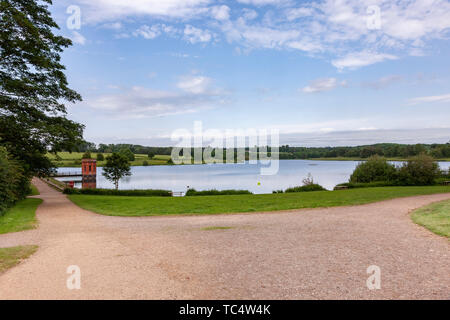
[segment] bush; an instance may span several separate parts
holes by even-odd
[[[326,189],[321,186],[317,184],[310,184],[306,185],[299,187],[288,188],[285,192],[288,193],[304,192],[323,191],[327,191]]]
[[[360,163],[356,168],[350,178],[350,183],[368,183],[380,181],[391,181],[395,179],[396,171],[396,167],[388,162],[385,158],[378,156],[372,156],[365,162]]]
[[[104,159],[105,159],[103,154],[102,153],[98,153],[97,156],[97,161],[104,161]]]
[[[91,153],[88,151],[86,152],[82,155],[82,159],[92,159]]]
[[[144,160],[143,162],[143,166],[148,166],[149,165],[148,161]]]
[[[135,161],[135,156],[133,152],[129,149],[127,148],[123,148],[125,149],[122,149],[119,153],[124,156],[129,160],[127,161]]]
[[[154,190],[150,189],[146,190],[125,190],[103,189],[79,189],[65,188],[63,192],[66,194],[92,195],[100,195],[123,196],[131,196],[154,197],[171,197],[172,195],[171,191],[165,190]]]
[[[397,181],[388,181],[390,182],[382,181],[375,181],[377,182],[363,183],[351,183],[353,182],[347,183],[343,183],[336,186],[337,187],[348,187],[349,189],[362,188],[369,188],[380,187],[397,186],[399,185]]]
[[[223,190],[221,191],[213,189],[214,190],[198,191],[194,189],[190,189],[186,192],[186,196],[205,196],[226,195],[235,195],[252,194],[250,191],[246,190]]]
[[[17,201],[26,197],[31,192],[30,183],[30,179],[24,172],[24,170],[18,162],[10,159],[5,147],[0,147],[0,216],[5,213],[5,211]]]
[[[433,158],[424,154],[422,154],[409,160],[398,170],[397,179],[400,184],[409,186],[414,185],[420,186],[427,185],[433,185],[436,183],[436,179],[441,176],[441,172],[438,165]]]

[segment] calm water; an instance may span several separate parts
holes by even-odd
[[[164,189],[176,192],[185,191],[188,186],[199,190],[216,189],[220,190],[231,189],[246,189],[258,194],[270,193],[274,190],[286,189],[292,187],[302,185],[302,179],[311,173],[315,182],[329,189],[333,189],[337,184],[347,182],[351,174],[359,162],[355,161],[321,161],[299,160],[281,160],[278,174],[273,176],[260,176],[260,165],[238,164],[197,165],[132,167],[132,176],[121,179],[119,189]],[[105,179],[102,175],[102,168],[98,168],[97,177],[97,188],[113,188],[113,184]],[[59,172],[68,172],[81,171],[81,168],[59,168]],[[438,163],[442,169],[449,170],[450,162]]]

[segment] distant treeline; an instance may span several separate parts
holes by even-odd
[[[399,144],[391,144],[387,143],[352,147],[292,147],[288,145],[284,145],[279,148],[279,155],[280,159],[307,159],[330,158],[368,158],[372,156],[377,155],[389,158],[400,158],[404,159],[422,154],[426,154],[438,159],[450,158],[450,142],[446,144],[417,144],[413,145]],[[88,151],[92,152],[105,153],[119,152],[124,149],[129,149],[135,154],[146,154],[151,156],[158,155],[171,155],[172,147],[150,147],[138,145],[124,144],[101,144],[97,146],[93,143],[86,143],[78,147],[80,152],[84,152]],[[252,151],[246,147],[246,160]],[[269,155],[270,156],[271,151],[268,147]]]

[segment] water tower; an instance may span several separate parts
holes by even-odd
[[[95,189],[96,187],[97,166],[96,161],[95,159],[82,159],[82,188],[85,189]]]

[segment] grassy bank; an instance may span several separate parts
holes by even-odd
[[[0,216],[0,234],[3,234],[13,232],[17,232],[36,228],[37,224],[37,221],[35,213],[38,206],[42,203],[42,199],[25,199],[18,202],[15,206],[11,208],[2,216]]]
[[[391,187],[356,189],[349,190],[283,194],[214,196],[185,197],[181,198],[145,197],[123,197],[79,195],[70,195],[69,199],[82,208],[101,214],[115,216],[156,216],[178,214],[195,214],[200,215],[230,213],[271,211],[309,208],[357,205],[395,198],[402,197],[450,192],[450,186],[435,186],[431,187]]]
[[[35,185],[34,187],[33,183],[30,187],[31,188],[31,192],[30,194],[31,196],[35,196],[40,195],[39,191]]]
[[[47,157],[53,161],[57,167],[81,167],[81,163],[82,157],[84,153],[76,152],[71,153],[67,152],[58,152],[58,158],[53,154],[47,154]],[[143,166],[145,161],[150,165],[167,165],[170,158],[170,156],[156,155],[151,161],[146,154],[135,154],[135,161],[130,162],[130,166]],[[106,164],[106,160],[102,161],[98,161],[97,166],[101,167]],[[111,155],[110,153],[103,153],[104,158]],[[95,158],[97,157],[97,153],[91,153],[92,157]]]
[[[437,234],[445,237],[450,238],[450,200],[432,204],[423,208],[417,210],[413,212],[412,217],[413,221],[418,224],[423,226],[433,232]]]
[[[17,265],[25,259],[26,259],[36,252],[38,246],[17,246],[19,247],[5,248],[0,248],[0,274]]]

